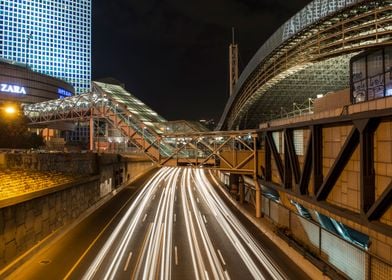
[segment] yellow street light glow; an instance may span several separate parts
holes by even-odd
[[[14,114],[16,111],[15,107],[9,106],[5,108],[5,112],[8,114]]]

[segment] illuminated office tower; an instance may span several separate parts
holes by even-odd
[[[0,0],[0,58],[18,62],[35,71],[65,80],[74,86],[77,93],[81,93],[90,90],[91,72],[91,0]]]

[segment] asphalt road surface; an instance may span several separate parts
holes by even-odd
[[[281,253],[277,247],[267,243],[272,243],[253,230],[246,227],[226,204],[215,187],[210,183],[208,172],[202,169],[165,167],[154,174],[137,193],[133,192],[128,189],[119,194],[63,237],[37,254],[8,278],[13,279],[230,279],[307,279],[306,275],[290,260]]]

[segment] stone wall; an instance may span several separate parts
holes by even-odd
[[[96,174],[98,170],[97,159],[97,154],[91,153],[87,153],[83,154],[79,153],[5,153],[5,166],[8,168],[15,168],[45,171],[55,171],[68,173],[85,174]]]
[[[82,213],[95,204],[101,199],[99,185],[99,180],[97,177],[90,182],[79,185],[75,185],[66,189],[30,200],[3,208],[0,208],[0,267],[2,267],[20,255],[54,231],[78,218]]]
[[[3,167],[44,171],[54,171],[68,173],[86,174],[86,178],[81,182],[64,186],[56,186],[52,189],[43,191],[41,195],[26,196],[19,199],[13,204],[0,208],[0,268],[3,267],[49,235],[49,234],[79,218],[85,211],[93,206],[104,197],[116,189],[127,184],[138,176],[154,167],[153,163],[148,160],[139,160],[123,158],[117,155],[77,154],[30,154],[26,153],[14,154],[8,153],[3,158]]]

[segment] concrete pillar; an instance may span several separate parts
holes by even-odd
[[[256,218],[258,218],[262,217],[262,213],[261,208],[262,210],[262,205],[261,194],[262,196],[261,187],[257,179],[257,177],[254,177],[255,191],[255,211],[256,209],[255,214]]]

